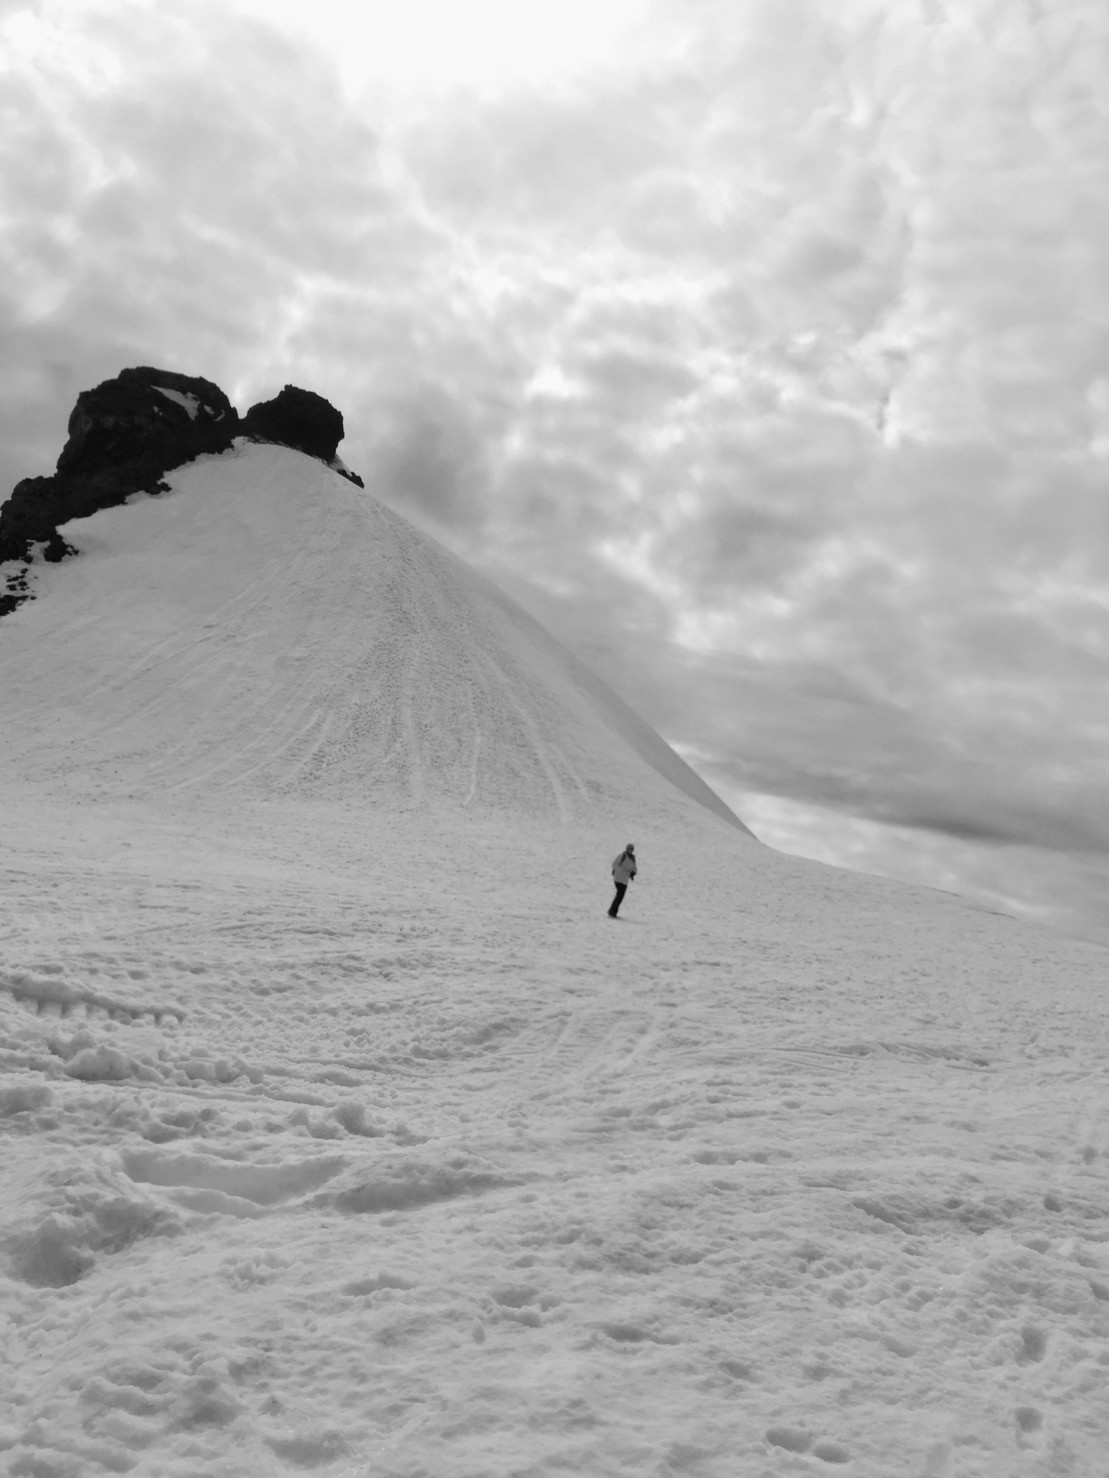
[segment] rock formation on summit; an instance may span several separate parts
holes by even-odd
[[[223,391],[207,379],[141,365],[80,393],[68,424],[68,437],[52,476],[24,478],[0,508],[0,563],[20,562],[0,579],[0,617],[29,597],[26,567],[37,556],[53,563],[74,552],[59,531],[64,523],[122,503],[138,492],[154,494],[166,490],[165,473],[200,456],[228,451],[237,435],[286,445],[324,461],[360,486],[362,481],[337,459],[337,447],[345,432],[342,414],[318,394],[288,384],[275,399],[255,404],[242,419]]]
[[[54,476],[22,479],[0,511],[0,561],[29,559],[34,545],[42,545],[42,558],[55,562],[71,551],[58,531],[60,524],[121,503],[137,491],[158,492],[165,472],[204,453],[225,451],[238,431],[238,415],[223,392],[211,381],[148,367],[125,369],[120,375],[80,394],[68,422],[68,439],[60,455]]]
[[[147,367],[124,369],[119,376],[81,393],[68,422],[68,439],[57,462],[57,474],[72,477],[89,477],[110,470],[118,477],[127,476],[126,470],[141,462],[161,463],[158,474],[206,452],[225,451],[238,428],[238,415],[223,391],[209,380]]]
[[[338,445],[344,435],[343,415],[325,399],[317,394],[287,384],[275,399],[257,403],[248,410],[242,421],[242,433],[259,439],[292,447],[329,463],[335,459]]]

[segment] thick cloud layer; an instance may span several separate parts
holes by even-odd
[[[511,87],[510,27],[502,66],[446,86],[441,46],[420,85],[402,86],[397,38],[357,29],[359,9],[322,5],[314,43],[291,8],[193,3],[169,9],[133,0],[47,0],[1,10],[1,487],[52,465],[76,391],[134,362],[161,363],[214,378],[242,405],[292,379],[330,397],[347,417],[346,459],[401,509],[503,579],[692,757],[764,838],[841,861],[965,887],[1086,929],[1109,927],[1100,898],[1109,874],[1109,599],[1109,330],[1108,13],[1098,0],[907,4],[694,0],[621,9],[624,23],[582,63]]]

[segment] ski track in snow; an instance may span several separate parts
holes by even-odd
[[[172,492],[68,526],[82,557],[33,571],[36,598],[0,623],[2,898],[0,918],[0,1470],[14,1478],[263,1478],[315,1470],[335,1478],[780,1478],[1103,1478],[1109,1466],[1109,1164],[1105,950],[1037,931],[950,897],[784,858],[754,843],[656,736],[506,601],[343,480],[287,450],[255,448],[181,469]],[[642,864],[618,922],[607,920],[610,857],[632,836]]]

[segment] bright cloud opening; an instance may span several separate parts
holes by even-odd
[[[587,71],[618,55],[619,44],[648,10],[646,0],[546,0],[523,4],[513,0],[412,0],[400,7],[391,0],[318,0],[309,6],[302,0],[236,0],[241,9],[308,36],[332,53],[347,85],[355,89],[383,81],[402,88],[483,87],[551,80]]]

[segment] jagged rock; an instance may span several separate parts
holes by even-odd
[[[288,384],[275,399],[254,405],[242,421],[221,388],[206,379],[149,367],[134,367],[80,394],[68,424],[68,438],[53,476],[23,479],[0,509],[0,562],[21,561],[24,568],[6,572],[0,588],[0,617],[29,597],[25,566],[35,558],[57,561],[74,552],[58,530],[60,525],[118,504],[139,491],[155,494],[166,489],[165,473],[204,454],[224,452],[239,434],[285,445],[320,459],[359,486],[365,485],[336,455],[344,432],[343,415],[321,396]]]
[[[364,481],[360,475],[354,472],[344,463],[342,459],[337,456],[326,464],[333,470],[352,482],[357,486],[364,489],[365,485]]]
[[[239,429],[238,415],[223,392],[209,380],[148,367],[135,367],[80,394],[69,421],[69,435],[53,476],[22,479],[0,510],[0,562],[29,559],[36,545],[46,560],[59,560],[72,551],[58,531],[60,524],[121,503],[134,493],[162,491],[164,473],[203,454],[227,450]]]
[[[242,432],[261,440],[278,443],[304,452],[328,463],[335,461],[338,445],[344,435],[343,415],[321,395],[287,384],[275,399],[257,403],[248,410],[242,421]]]
[[[206,379],[148,367],[124,369],[119,376],[80,394],[68,423],[69,438],[57,462],[58,474],[86,476],[151,456],[163,460],[163,471],[182,464],[205,452],[225,450],[238,430],[238,415],[222,389]]]

